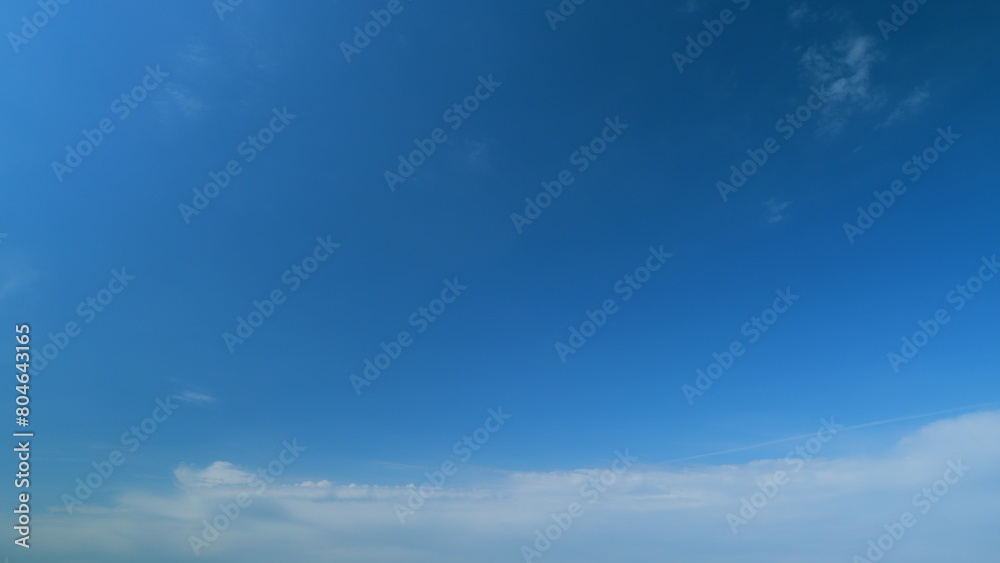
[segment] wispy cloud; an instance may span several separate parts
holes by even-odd
[[[789,201],[780,202],[773,198],[765,202],[767,217],[767,222],[772,224],[781,222],[787,219],[788,215],[784,211],[790,206],[791,202]]]
[[[209,404],[216,401],[213,397],[204,394],[189,390],[186,390],[175,396],[178,400],[189,403],[201,405]]]
[[[882,525],[907,510],[917,513],[919,532],[908,533],[895,549],[894,556],[912,563],[945,561],[954,547],[961,544],[965,560],[986,560],[983,538],[1000,495],[994,476],[1000,469],[1000,452],[989,440],[1000,433],[1000,412],[982,412],[931,423],[899,442],[883,456],[812,457],[793,473],[786,459],[763,459],[737,465],[702,465],[679,467],[637,465],[608,484],[595,503],[580,495],[583,485],[602,476],[605,467],[565,471],[508,473],[497,481],[440,490],[403,526],[393,508],[413,494],[413,487],[343,484],[322,480],[276,482],[256,499],[202,556],[254,562],[275,560],[445,563],[487,560],[520,560],[520,546],[534,542],[534,532],[552,523],[551,514],[565,511],[570,503],[580,503],[585,511],[543,559],[555,563],[574,561],[659,560],[664,552],[698,554],[692,561],[770,563],[778,551],[789,561],[846,561],[867,548],[866,541],[884,532]],[[125,561],[144,553],[159,554],[145,562],[174,561],[190,554],[186,539],[243,491],[252,472],[221,460],[203,468],[183,465],[175,471],[178,488],[168,493],[125,491],[106,512],[89,514],[94,525],[83,529],[59,513],[38,516],[52,541],[44,545],[51,559],[67,560],[69,545],[83,555],[107,552],[107,545],[115,545],[117,555],[102,561]],[[742,500],[759,491],[759,483],[778,471],[791,472],[790,480],[736,536],[732,532],[725,515],[739,511]],[[925,517],[912,507],[910,498],[940,478],[949,460],[959,460],[972,469]],[[855,434],[845,433],[834,438],[847,446]]]
[[[200,67],[215,63],[209,54],[207,46],[203,41],[196,39],[190,39],[180,51],[179,56],[182,61],[193,66]]]
[[[898,104],[886,119],[878,127],[884,127],[892,125],[901,121],[908,117],[918,114],[925,109],[930,98],[930,92],[926,83],[925,85],[915,88],[909,95]]]
[[[704,0],[686,0],[685,4],[678,10],[685,13],[692,13],[700,10],[704,6],[705,2]]]
[[[175,469],[174,474],[180,486],[184,489],[213,487],[227,485],[245,485],[253,474],[241,470],[231,463],[222,461],[217,461],[202,469],[184,464]]]
[[[160,99],[161,111],[171,112],[174,111],[179,112],[187,117],[194,117],[199,115],[207,108],[206,104],[196,97],[189,91],[183,90],[175,85],[169,84],[164,86],[167,96]]]
[[[873,85],[872,72],[874,65],[885,57],[873,36],[848,36],[840,39],[830,46],[812,47],[802,55],[801,64],[810,82],[823,88],[829,100],[822,110],[822,127],[832,132],[836,132],[843,128],[850,116],[860,111],[869,111],[880,107],[884,102],[884,95],[880,89]]]
[[[815,21],[815,14],[810,9],[807,3],[803,2],[790,7],[788,13],[788,22],[795,28],[799,28],[807,21]]]
[[[39,277],[37,272],[27,264],[27,260],[23,259],[19,253],[13,252],[13,249],[4,249],[7,245],[4,239],[8,238],[6,234],[0,234],[0,251],[5,252],[4,260],[0,264],[0,300],[4,300],[9,296],[27,287]]]
[[[469,141],[467,144],[467,160],[466,160],[468,171],[487,174],[492,171],[491,161],[487,144],[483,141]]]

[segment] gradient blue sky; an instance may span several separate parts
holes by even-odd
[[[86,504],[114,511],[132,494],[173,495],[184,485],[177,468],[264,467],[292,437],[309,449],[281,478],[291,484],[309,481],[403,487],[450,457],[452,444],[481,425],[489,408],[501,407],[513,417],[447,485],[461,491],[487,487],[515,471],[542,475],[604,466],[625,447],[657,470],[682,470],[674,460],[814,432],[822,416],[855,425],[997,401],[999,280],[957,312],[946,297],[1000,250],[997,222],[997,6],[984,2],[928,2],[886,41],[876,22],[891,15],[892,2],[737,2],[585,2],[553,31],[544,13],[558,2],[471,3],[411,2],[349,63],[340,47],[387,2],[245,2],[220,19],[209,2],[69,3],[28,42],[1,55],[8,85],[0,94],[5,194],[0,233],[0,301],[7,324],[30,322],[38,348],[71,321],[83,329],[33,380],[38,545],[58,561],[43,532],[49,510],[53,532],[101,525],[101,514],[63,515],[61,496],[155,407],[155,399],[178,395],[180,407]],[[692,406],[680,390],[735,340],[748,341],[740,329],[787,287],[801,298]],[[833,443],[822,454],[837,459],[881,458],[903,437],[953,413],[865,428]],[[403,329],[415,342],[359,397],[348,379]],[[715,185],[770,136],[782,146],[736,195],[723,202]],[[439,126],[449,137],[406,182],[389,191],[382,174]],[[230,353],[221,337],[275,288],[288,297],[246,343]],[[941,307],[952,320],[897,374],[886,357]],[[852,245],[842,228],[898,178],[910,189]],[[609,297],[621,307],[565,364],[553,348]],[[177,207],[234,158],[243,170],[208,207],[186,222]],[[510,218],[565,168],[576,180],[519,235]],[[61,182],[50,165],[107,117],[116,129]],[[420,335],[407,320],[455,278],[469,288]],[[736,17],[681,73],[672,56],[726,8]],[[787,141],[775,132],[775,122],[807,101],[813,86],[831,91],[830,100]],[[502,85],[455,131],[441,115],[490,75]],[[613,287],[660,246],[673,255],[627,303]],[[269,122],[276,107],[296,116],[252,162],[245,162],[237,146]],[[629,127],[582,173],[569,160],[616,116]],[[950,127],[961,138],[913,183],[901,167]],[[318,236],[341,244],[294,293],[281,275],[313,252]],[[77,310],[122,268],[136,279],[88,324]],[[704,458],[705,471],[784,456],[788,443]],[[114,100],[141,83],[149,65],[169,74],[123,120]],[[81,560],[128,561],[154,540],[129,538],[105,553],[98,544],[81,549]],[[21,0],[0,6],[0,29],[17,33],[39,5]],[[191,557],[184,531],[167,547],[164,561]],[[498,561],[519,558],[517,542],[504,551],[457,560]],[[340,560],[390,561],[403,556],[365,551]],[[526,541],[549,508],[518,527]],[[201,516],[177,517],[177,530],[196,529]],[[667,549],[639,542],[636,560]],[[824,540],[853,554],[851,542],[827,534]],[[453,561],[445,551],[405,559]],[[304,548],[294,560],[327,560]],[[729,561],[705,551],[699,561]]]

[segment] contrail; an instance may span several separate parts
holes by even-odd
[[[950,413],[958,411],[984,407],[1000,404],[1000,400],[993,402],[961,407],[924,414],[913,415],[866,423],[846,427],[837,431],[850,430],[927,417]],[[784,438],[736,448],[720,451],[673,459],[660,463],[670,463],[726,454],[748,450],[789,441],[806,438],[815,435],[815,432],[806,434]]]

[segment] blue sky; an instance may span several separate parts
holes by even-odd
[[[627,450],[640,460],[539,558],[550,561],[681,559],[695,561],[849,561],[954,459],[976,466],[891,554],[896,560],[933,561],[960,517],[964,561],[986,561],[992,554],[977,516],[997,501],[997,452],[986,441],[997,432],[1000,281],[991,282],[1000,245],[996,220],[996,5],[928,1],[892,28],[893,3],[717,1],[451,4],[431,1],[245,2],[238,4],[139,2],[110,4],[7,2],[0,12],[9,47],[2,60],[11,87],[2,91],[6,194],[0,229],[0,302],[9,324],[30,323],[36,354],[65,345],[32,368],[35,550],[8,549],[14,561],[180,560],[513,561],[572,499],[579,484]],[[741,534],[732,533],[724,517],[830,416],[845,428]],[[256,500],[196,555],[190,541],[241,490]],[[400,524],[397,507],[447,459],[459,467],[413,516]],[[71,514],[65,497],[117,448],[126,460]],[[247,484],[250,474],[279,458],[293,440],[305,448],[262,492]],[[228,346],[226,336],[278,290],[280,302],[244,342]],[[158,412],[158,400],[178,405],[133,452],[121,435]],[[606,320],[572,354],[560,347],[610,300]],[[399,354],[376,379],[351,383],[405,332]],[[452,446],[477,431],[489,439],[467,457]],[[899,356],[920,330],[932,333],[905,363]],[[562,175],[564,186],[554,199],[543,190]],[[718,379],[697,381],[717,361]],[[735,187],[731,165],[750,177]],[[217,195],[205,185],[227,175]]]

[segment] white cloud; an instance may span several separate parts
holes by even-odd
[[[488,148],[485,141],[469,141],[467,144],[467,158],[466,162],[467,170],[474,173],[489,174],[492,170],[490,155]]]
[[[209,466],[200,470],[185,464],[181,465],[173,472],[181,488],[190,488],[213,487],[227,485],[247,485],[253,474],[239,469],[231,463],[223,461],[216,461]]]
[[[845,125],[848,117],[859,111],[870,111],[879,107],[885,102],[881,90],[873,85],[872,70],[875,64],[884,58],[876,40],[870,36],[848,36],[840,39],[830,46],[809,48],[802,56],[801,63],[810,83],[823,88],[829,101],[821,111],[823,120],[821,127],[836,133]]]
[[[791,202],[789,201],[780,202],[772,198],[765,203],[767,214],[767,222],[772,224],[781,222],[788,218],[787,214],[783,212],[790,206]]]
[[[202,520],[213,518],[242,491],[254,500],[200,557],[212,561],[328,561],[446,563],[476,561],[520,561],[520,545],[533,543],[535,531],[552,524],[551,514],[565,512],[570,502],[579,502],[585,511],[543,557],[542,562],[658,561],[666,554],[691,563],[741,562],[745,563],[849,561],[906,510],[917,515],[917,525],[893,549],[893,560],[919,563],[944,561],[991,561],[995,506],[1000,500],[1000,452],[993,439],[1000,434],[1000,412],[981,412],[928,424],[879,456],[810,459],[795,472],[785,459],[764,459],[736,465],[661,466],[640,462],[622,475],[591,503],[580,491],[589,478],[599,477],[605,468],[560,471],[507,473],[497,481],[466,488],[444,487],[401,526],[393,507],[410,496],[412,487],[331,483],[327,480],[273,485],[257,495],[246,484],[252,473],[222,461],[200,469],[182,464],[175,472],[179,486],[174,492],[125,491],[107,511],[74,516],[43,514],[37,518],[50,540],[41,546],[53,560],[66,560],[70,549],[79,550],[73,561],[129,561],[149,552],[148,563],[189,558],[188,536],[202,533]],[[789,480],[735,536],[725,519],[780,469],[789,473]],[[971,468],[925,515],[915,508],[911,498],[941,479],[951,459]],[[837,433],[837,447],[850,445],[858,429]]]
[[[789,8],[788,17],[789,23],[795,28],[799,28],[806,20],[813,21],[815,18],[811,12],[807,3],[803,2]]]
[[[994,444],[1000,432],[1000,412],[982,412],[931,423],[899,442],[882,456],[815,457],[793,472],[785,459],[764,459],[736,465],[665,466],[639,462],[622,475],[590,504],[580,488],[605,469],[508,473],[497,481],[466,488],[443,488],[401,526],[392,507],[406,500],[412,488],[305,481],[297,484],[274,484],[254,500],[201,556],[210,561],[328,561],[444,563],[478,561],[521,561],[520,545],[533,543],[536,531],[553,523],[551,514],[566,511],[569,503],[580,502],[584,512],[541,559],[543,563],[664,560],[664,555],[694,563],[844,562],[865,551],[867,541],[884,532],[882,525],[896,521],[905,510],[915,513],[918,522],[893,549],[892,560],[922,563],[944,561],[991,561],[995,507],[1000,500],[1000,450]],[[43,545],[51,560],[65,560],[70,549],[78,550],[73,561],[99,560],[93,553],[112,553],[101,560],[111,563],[154,553],[142,560],[152,563],[190,558],[187,536],[202,533],[202,519],[212,519],[223,505],[248,489],[243,481],[251,474],[223,461],[201,469],[183,465],[176,472],[181,487],[171,493],[125,492],[107,514],[87,513],[88,526],[61,514],[40,515],[37,522],[51,540]],[[759,491],[758,484],[780,470],[788,472],[791,478],[735,536],[726,522],[726,514],[739,512],[742,500]],[[971,468],[925,515],[914,507],[911,498],[943,477],[951,459]],[[847,449],[860,430],[844,430],[833,437],[838,448]]]
[[[10,294],[15,292],[27,286],[35,279],[35,275],[25,274],[13,274],[6,277],[0,284],[0,300],[4,299]]]
[[[704,0],[686,0],[685,5],[678,10],[685,13],[692,13],[698,11],[702,8],[704,4]]]
[[[186,390],[181,393],[174,396],[174,397],[183,402],[201,405],[209,404],[215,402],[214,398],[208,395],[189,390]]]
[[[311,481],[306,481],[299,484],[299,486],[306,487],[315,487],[328,488],[332,486],[331,482],[327,480],[323,480],[315,483]]]
[[[206,44],[202,41],[198,39],[189,39],[186,45],[180,51],[179,55],[182,60],[193,66],[203,67],[214,63],[208,51]]]
[[[922,86],[915,88],[906,98],[902,100],[879,127],[885,127],[899,122],[906,118],[920,113],[927,105],[930,98],[930,92],[926,84]]]
[[[163,87],[167,95],[165,99],[161,99],[161,110],[166,111],[174,110],[179,112],[188,117],[197,116],[206,109],[207,105],[194,96],[189,92],[182,90],[176,86],[167,84]]]
[[[4,260],[0,265],[0,300],[4,300],[11,295],[31,286],[39,277],[39,273],[28,265],[29,261],[22,257],[21,253],[12,248],[5,250],[6,244],[0,244],[0,249],[4,249]],[[8,236],[4,234],[0,238],[0,242]]]

